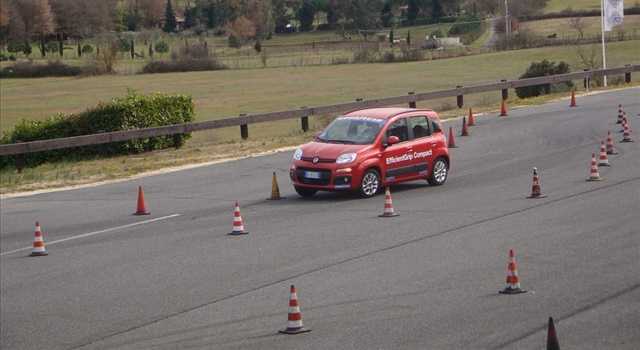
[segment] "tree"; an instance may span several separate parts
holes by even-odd
[[[392,9],[392,5],[390,0],[386,0],[382,10],[381,17],[382,25],[385,27],[390,27],[393,17]]]
[[[79,48],[83,39],[97,35],[114,29],[117,4],[118,0],[103,0],[99,1],[75,0],[51,0],[52,7],[55,13],[56,25],[60,40],[66,36],[76,39]],[[82,53],[81,48],[78,52]],[[135,10],[132,6],[131,10]]]
[[[297,12],[297,17],[300,22],[301,27],[301,31],[305,32],[313,29],[313,22],[315,18],[316,9],[311,0],[304,0],[301,5]]]
[[[431,17],[437,22],[443,15],[443,10],[441,2],[441,0],[431,0]]]
[[[583,39],[584,35],[584,31],[586,27],[586,23],[582,20],[582,17],[573,17],[575,18],[570,18],[568,21],[569,26],[573,29],[577,31],[580,39]]]
[[[410,25],[411,24],[415,24],[415,22],[418,16],[419,10],[420,12],[419,0],[408,0],[407,5],[407,19]]]
[[[394,31],[392,28],[389,34],[389,42],[391,47],[393,47],[394,43]]]
[[[167,0],[165,11],[165,18],[164,22],[163,31],[168,33],[172,33],[176,32],[177,28],[177,23],[174,9],[173,8],[171,2],[171,0]]]
[[[29,54],[31,50],[29,42],[30,38],[35,38],[39,41],[39,45],[42,57],[46,57],[46,36],[54,31],[54,16],[50,4],[48,0],[21,0],[12,3],[11,17],[15,17],[12,27],[9,23],[9,30],[14,32],[15,37],[21,38],[24,42],[25,46],[29,46]]]
[[[408,46],[411,46],[411,33],[409,30],[407,33],[406,41]]]

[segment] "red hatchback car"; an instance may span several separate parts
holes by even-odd
[[[447,179],[450,163],[446,139],[442,129],[438,115],[432,110],[403,108],[375,108],[354,111],[338,117],[309,143],[303,145],[295,151],[290,169],[290,176],[297,193],[304,197],[313,196],[318,190],[331,191],[347,190],[358,191],[362,197],[373,197],[382,188],[388,185],[412,180],[425,179],[432,185],[443,185]]]

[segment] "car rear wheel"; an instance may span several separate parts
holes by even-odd
[[[314,189],[300,187],[294,186],[295,190],[301,197],[308,198],[312,197],[316,194],[318,190]]]
[[[443,158],[438,158],[435,162],[431,173],[427,180],[431,185],[435,186],[439,186],[445,183],[447,179],[448,175],[448,162]]]
[[[373,169],[368,169],[363,176],[360,187],[359,192],[361,197],[367,198],[375,196],[378,192],[380,190],[381,186],[380,176],[377,170]]]

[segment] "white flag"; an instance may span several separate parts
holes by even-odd
[[[611,31],[613,27],[622,24],[624,15],[624,11],[623,0],[604,0],[604,31]]]

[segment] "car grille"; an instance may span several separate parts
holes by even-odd
[[[319,158],[318,163],[333,163],[337,160],[333,159]],[[301,159],[304,161],[313,163],[313,161],[314,157],[302,157]]]
[[[331,178],[331,170],[315,169],[299,168],[295,170],[298,181],[304,184],[316,185],[320,185],[324,186],[329,185]],[[320,178],[318,179],[307,178],[303,175],[305,175],[305,171],[311,171],[320,173]]]

